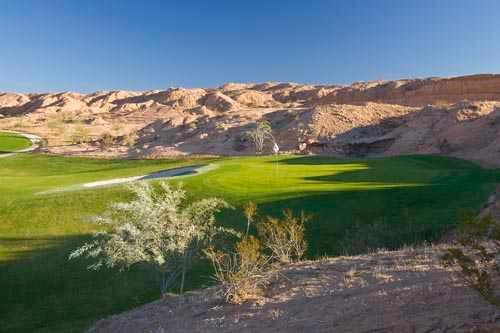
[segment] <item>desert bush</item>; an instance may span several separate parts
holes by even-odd
[[[24,127],[24,122],[22,118],[21,118],[17,120],[13,125],[14,128],[20,128]]]
[[[44,138],[41,138],[39,141],[39,146],[41,149],[45,149],[49,147],[49,143],[48,139]]]
[[[133,147],[136,144],[137,140],[137,134],[132,132],[129,133],[123,136],[123,144],[124,144],[129,147]]]
[[[449,102],[445,100],[436,100],[433,104],[434,107],[439,108],[446,108],[452,104],[452,103]]]
[[[103,149],[108,149],[114,145],[115,141],[115,137],[109,133],[105,133],[101,136],[100,140],[100,144]]]
[[[71,136],[71,142],[74,144],[80,144],[89,142],[91,139],[90,132],[88,128],[81,124],[80,124],[75,127]]]
[[[59,118],[55,117],[54,118],[50,120],[47,123],[47,127],[50,128],[48,129],[59,130],[64,126],[62,121]]]
[[[258,234],[262,241],[264,246],[270,253],[272,259],[282,263],[289,263],[300,260],[307,250],[307,243],[305,239],[305,224],[311,219],[302,211],[299,217],[294,216],[290,209],[283,210],[283,216],[281,219],[273,217],[267,216],[264,221],[257,224],[257,228]]]
[[[250,227],[250,226],[254,221],[255,217],[257,213],[257,204],[253,202],[249,201],[243,208],[244,214],[247,220],[246,233],[245,235],[248,235]]]
[[[119,135],[122,130],[122,126],[118,123],[116,123],[112,125],[112,131],[116,134],[114,135]]]
[[[94,234],[93,240],[84,244],[70,254],[69,259],[84,257],[94,259],[94,263],[90,265],[88,269],[98,269],[102,267],[114,267],[127,268],[138,263],[146,263],[157,269],[162,275],[161,293],[165,293],[180,274],[181,278],[179,291],[183,292],[186,273],[193,259],[200,255],[202,250],[208,247],[214,238],[221,233],[235,234],[233,230],[216,226],[215,214],[229,205],[224,201],[216,198],[204,199],[188,204],[186,198],[186,192],[180,187],[174,188],[165,182],[161,182],[158,189],[145,182],[138,182],[129,187],[134,194],[134,199],[129,202],[114,203],[110,207],[108,212],[93,219],[96,223],[108,227],[105,231],[101,231]]]
[[[188,130],[189,132],[193,132],[197,130],[198,128],[198,126],[196,122],[190,122],[188,125]]]
[[[262,153],[265,144],[267,140],[274,142],[274,138],[272,134],[272,129],[271,125],[268,121],[264,120],[257,123],[255,129],[246,132],[247,137],[254,143],[255,147],[257,153]]]
[[[453,152],[453,148],[452,146],[446,138],[443,139],[438,142],[438,147],[441,153],[447,154]]]
[[[267,283],[264,274],[267,263],[267,259],[262,253],[262,247],[260,241],[253,236],[245,236],[242,240],[237,243],[235,247],[235,251],[230,253],[216,250],[214,248],[210,248],[204,252],[210,260],[213,266],[215,280],[221,284],[223,295],[228,302],[239,304],[246,300],[259,297],[262,286]]]
[[[294,216],[291,210],[285,210],[281,219],[268,216],[257,224],[258,238],[248,235],[250,224],[254,222],[257,212],[257,207],[255,203],[250,202],[243,207],[244,214],[247,219],[247,232],[243,239],[238,242],[232,251],[217,250],[212,247],[205,251],[213,266],[215,280],[220,282],[225,299],[232,303],[240,303],[246,300],[259,297],[264,286],[270,281],[276,263],[290,263],[301,259],[308,247],[304,237],[305,225],[309,218],[303,211],[298,217]]]
[[[245,149],[246,147],[245,143],[248,141],[247,137],[245,134],[239,133],[241,134],[237,134],[233,139],[233,149],[236,151],[241,151]]]
[[[454,247],[449,248],[443,258],[444,263],[448,266],[457,266],[460,268],[467,285],[478,291],[481,296],[489,302],[496,305],[500,305],[500,298],[494,284],[500,277],[500,268],[499,264],[500,250],[500,224],[490,216],[482,217],[475,217],[470,213],[463,213],[457,230],[458,236]]]

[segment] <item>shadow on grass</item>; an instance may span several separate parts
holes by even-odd
[[[156,271],[143,265],[137,265],[127,270],[121,271],[117,269],[102,269],[98,271],[88,270],[89,261],[82,259],[68,261],[69,253],[91,237],[88,236],[72,236],[68,237],[36,238],[0,238],[0,251],[4,248],[15,253],[16,257],[0,263],[0,319],[2,332],[82,332],[97,320],[112,314],[122,312],[160,298],[160,278]],[[200,263],[194,267],[186,282],[187,289],[193,289],[205,286],[212,282],[208,264]]]
[[[16,257],[0,263],[0,308],[2,331],[9,332],[31,332],[40,330],[50,332],[60,331],[69,332],[80,332],[95,320],[109,314],[119,312],[155,299],[159,296],[159,279],[155,272],[145,267],[137,266],[125,272],[105,269],[98,272],[86,270],[87,262],[80,260],[67,261],[68,253],[89,238],[81,236],[70,237],[41,238],[0,238],[0,250],[4,248],[14,253]]]

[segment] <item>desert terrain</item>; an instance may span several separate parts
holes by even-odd
[[[500,75],[473,75],[453,78],[436,78],[356,83],[349,86],[327,85],[307,85],[271,82],[256,84],[229,83],[217,88],[199,88],[193,89],[175,88],[159,91],[136,92],[128,91],[108,91],[83,94],[70,92],[37,94],[0,93],[0,128],[33,133],[46,139],[46,150],[55,154],[144,158],[189,155],[240,155],[253,153],[252,144],[241,135],[258,121],[265,119],[271,123],[275,137],[283,152],[326,154],[338,156],[389,156],[407,154],[439,154],[473,160],[496,166],[500,164],[499,139]],[[104,134],[112,138],[112,142],[103,149],[101,142]]]

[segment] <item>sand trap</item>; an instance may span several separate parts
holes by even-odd
[[[216,169],[219,166],[215,164],[209,164],[207,165],[199,165],[175,168],[173,169],[164,170],[145,175],[136,176],[121,178],[117,178],[92,182],[56,189],[40,192],[36,194],[40,195],[68,191],[96,188],[107,187],[138,181],[143,181],[159,179],[186,177],[196,175]]]

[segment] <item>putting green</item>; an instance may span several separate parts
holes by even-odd
[[[10,133],[0,132],[0,154],[5,153],[13,152],[14,151],[23,149],[31,147],[31,141],[24,137],[14,134]]]
[[[222,196],[237,208],[250,199],[258,202],[261,214],[279,214],[282,209],[289,207],[298,212],[301,208],[314,215],[307,229],[310,257],[342,253],[340,240],[355,223],[366,224],[381,221],[390,225],[393,230],[402,230],[410,223],[418,228],[415,234],[402,233],[397,245],[408,242],[434,239],[455,223],[457,212],[465,208],[478,209],[493,189],[499,177],[496,170],[485,170],[472,163],[455,159],[426,156],[411,156],[377,159],[342,160],[313,156],[247,157],[204,160],[157,161],[103,160],[69,158],[32,154],[15,156],[0,160],[0,298],[0,321],[6,331],[23,332],[80,332],[98,318],[128,309],[158,298],[158,276],[148,268],[138,265],[125,272],[106,270],[96,272],[86,270],[87,262],[80,260],[68,262],[67,257],[69,252],[87,239],[96,226],[82,220],[86,216],[102,212],[110,202],[130,199],[130,195],[123,186],[39,195],[35,193],[91,182],[140,175],[180,166],[215,163],[219,166],[203,174],[173,181],[182,181],[192,197]],[[210,273],[202,263],[189,275],[188,287],[197,288],[211,283]],[[240,209],[224,211],[219,217],[220,223],[242,229],[244,222]]]

